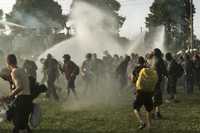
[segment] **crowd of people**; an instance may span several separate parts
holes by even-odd
[[[81,66],[77,65],[71,58],[69,54],[63,55],[63,63],[57,60],[50,54],[47,55],[46,59],[41,59],[40,62],[43,66],[42,72],[43,76],[41,83],[38,83],[37,76],[38,67],[34,61],[30,60],[25,60],[22,67],[18,67],[17,57],[12,54],[7,56],[6,63],[8,67],[2,70],[0,77],[9,82],[10,84],[11,92],[9,96],[5,96],[0,99],[1,102],[12,102],[12,105],[6,113],[6,118],[14,123],[13,133],[19,133],[21,129],[30,133],[31,131],[28,124],[30,114],[33,112],[33,100],[38,97],[42,93],[46,93],[46,97],[54,100],[58,102],[61,100],[58,91],[58,87],[55,82],[60,79],[62,73],[66,79],[67,99],[72,92],[77,99],[79,99],[79,95],[76,89],[77,85],[76,78],[79,81],[84,89],[85,96],[90,91],[97,91],[103,88],[109,89],[110,88],[115,88],[120,93],[127,90],[129,88],[133,88],[135,98],[133,102],[133,106],[134,112],[139,122],[139,129],[147,128],[151,128],[151,117],[158,119],[162,118],[161,110],[160,108],[163,103],[163,96],[167,91],[167,96],[166,103],[179,102],[176,96],[177,92],[177,85],[183,86],[185,94],[190,95],[194,92],[195,85],[200,91],[200,53],[196,52],[190,53],[186,53],[179,55],[175,55],[169,52],[164,55],[160,49],[156,48],[144,56],[140,56],[134,53],[130,55],[120,56],[116,54],[112,56],[107,50],[102,58],[98,58],[96,53],[88,53]],[[144,105],[146,112],[146,123],[143,119],[139,109]]]

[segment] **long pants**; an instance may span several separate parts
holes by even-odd
[[[177,83],[177,79],[173,77],[170,77],[169,75],[167,86],[167,91],[170,97],[170,99],[174,99],[177,91],[176,90]]]
[[[123,88],[127,87],[128,81],[127,83],[128,79],[127,81],[127,76],[125,75],[119,75],[119,76],[120,89],[125,89]]]
[[[13,120],[14,126],[13,133],[20,133],[20,130],[28,130],[26,131],[30,132],[30,129],[28,125],[29,117],[32,111],[32,101],[31,96],[27,95],[20,95],[22,96],[18,96],[15,101],[13,105]]]
[[[47,96],[49,97],[54,96],[52,97],[56,100],[60,99],[58,98],[58,94],[57,94],[55,85],[56,77],[52,75],[50,76],[48,76],[48,82],[47,80],[48,87]]]
[[[187,75],[185,75],[185,79],[184,80],[185,84],[185,88],[186,94],[192,94],[193,93],[194,81],[193,76]]]

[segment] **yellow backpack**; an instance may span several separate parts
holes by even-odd
[[[139,76],[136,82],[136,89],[137,91],[148,92],[154,92],[155,87],[158,80],[158,76],[156,70],[155,70],[151,68],[144,68],[140,71]]]

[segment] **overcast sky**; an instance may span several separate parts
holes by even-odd
[[[145,18],[149,12],[149,8],[151,5],[153,1],[154,0],[117,0],[120,1],[122,5],[120,13],[121,14],[127,18],[127,19],[122,29],[121,34],[130,38],[136,36],[141,30],[141,28],[142,26],[145,31]],[[194,3],[196,7],[196,11],[194,25],[195,34],[200,38],[200,0],[194,0]],[[15,3],[15,0],[0,0],[0,8],[4,10],[6,12],[10,12],[14,3]],[[68,12],[69,8],[69,6],[72,0],[57,0],[55,1],[59,1],[60,5],[61,3],[65,13]]]

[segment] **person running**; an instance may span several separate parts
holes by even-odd
[[[11,54],[7,56],[7,65],[11,72],[11,78],[15,87],[16,88],[12,88],[12,90],[9,96],[1,98],[2,101],[7,101],[13,99],[15,99],[12,107],[13,108],[8,111],[12,111],[12,117],[13,125],[14,123],[13,133],[22,133],[20,132],[26,133],[30,133],[31,131],[28,124],[29,120],[29,117],[31,113],[33,104],[32,101],[30,90],[28,75],[25,73],[24,69],[18,67],[17,64],[17,59],[15,55],[13,54]],[[7,112],[10,113],[11,113],[11,112]]]
[[[146,66],[145,68],[143,63],[140,64],[142,64],[140,68],[142,70],[138,71],[139,73],[136,83],[136,96],[133,104],[134,112],[139,122],[140,122],[139,129],[142,129],[146,127],[146,125],[148,129],[151,128],[151,113],[153,109],[153,101],[152,99],[156,83],[157,83],[158,77],[157,73],[155,69],[155,67],[152,61],[150,62],[151,66],[152,67],[147,68]],[[144,105],[146,112],[146,122],[144,122],[143,118],[142,120],[142,116],[140,110],[143,105]],[[140,61],[144,62],[142,58],[140,56]],[[137,70],[139,70],[138,68]]]
[[[153,116],[157,119],[163,118],[162,117],[162,116],[160,112],[160,106],[161,106],[163,102],[163,98],[161,84],[163,80],[164,76],[167,76],[167,69],[164,61],[162,57],[162,53],[160,49],[156,48],[155,50],[154,48],[153,55],[155,63],[155,68],[157,72],[158,76],[158,80],[156,86],[155,85],[155,90],[153,98],[154,100],[154,114]]]
[[[77,93],[75,89],[76,88],[75,83],[76,77],[79,73],[80,70],[79,69],[78,65],[77,65],[72,61],[71,60],[71,56],[67,54],[63,56],[64,61],[64,65],[63,66],[60,70],[61,70],[61,72],[65,74],[65,77],[68,82],[67,91],[68,89],[68,97],[69,97],[72,90],[73,93],[76,97],[77,99]]]
[[[52,97],[56,100],[59,100],[58,93],[57,95],[55,83],[59,76],[59,64],[57,60],[53,58],[51,54],[49,54],[48,53],[47,58],[44,63],[44,66],[43,70],[45,74],[46,72],[47,76],[47,87],[48,85],[47,97],[49,97],[54,96]]]

